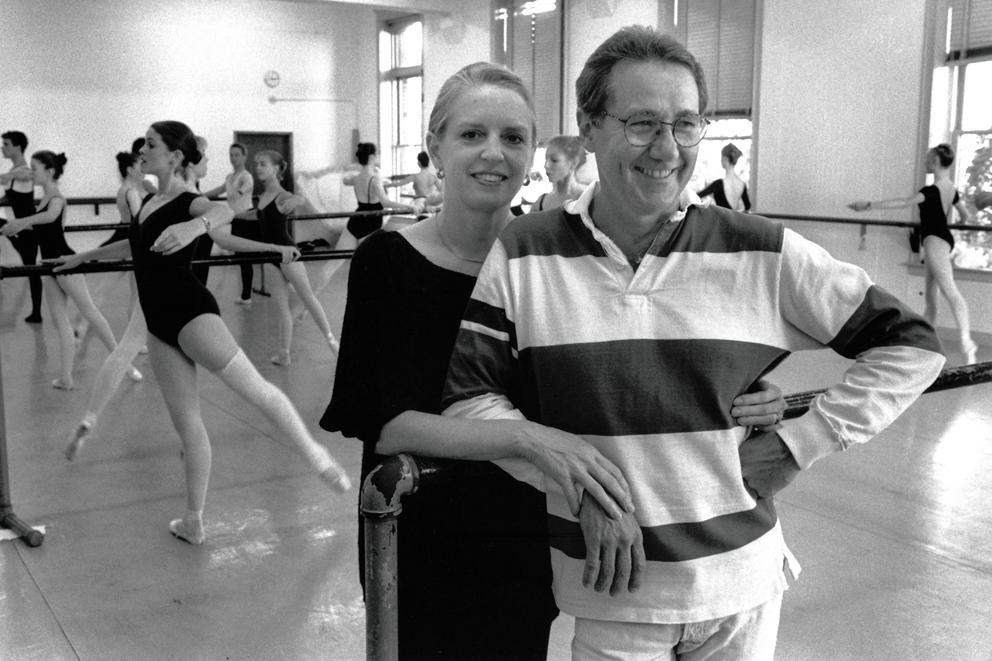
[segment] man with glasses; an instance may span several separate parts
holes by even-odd
[[[546,491],[555,596],[561,610],[576,617],[573,659],[718,659],[740,661],[773,659],[783,590],[799,569],[785,544],[771,497],[817,459],[870,439],[897,417],[935,379],[944,361],[932,327],[874,284],[860,268],[833,260],[825,251],[778,224],[722,208],[689,205],[685,192],[705,130],[706,91],[700,66],[684,46],[647,28],[631,27],[612,35],[590,57],[576,82],[579,130],[596,159],[600,180],[563,209],[525,216],[508,225],[486,260],[466,312],[451,363],[445,397],[446,415],[480,418],[527,418],[583,436],[625,472],[636,508],[614,521],[586,494],[578,518],[536,470],[522,463],[498,462],[514,475]],[[733,424],[733,400],[794,350],[826,347],[855,360],[840,383],[812,401],[810,412],[778,429],[749,434]]]

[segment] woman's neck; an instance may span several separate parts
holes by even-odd
[[[45,182],[41,185],[43,190],[44,197],[51,197],[59,193],[59,189],[58,182],[53,179]]]
[[[265,184],[265,193],[268,194],[278,195],[283,189],[279,181],[274,178],[266,181]]]
[[[482,212],[461,207],[446,200],[435,220],[445,246],[459,257],[471,261],[483,260],[501,232],[512,218],[508,205],[490,212]]]
[[[950,169],[937,168],[934,172],[934,183],[943,182],[951,183]]]
[[[555,182],[554,183],[554,192],[563,196],[568,194],[575,184],[574,175],[570,173],[569,175]]]

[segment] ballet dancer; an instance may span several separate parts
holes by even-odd
[[[586,159],[581,137],[561,135],[553,137],[548,141],[545,158],[545,171],[549,181],[553,187],[552,191],[542,194],[531,206],[530,212],[548,210],[560,207],[568,200],[577,199],[585,188],[575,180],[575,172]]]
[[[751,205],[746,184],[736,172],[735,167],[742,153],[734,144],[729,143],[721,149],[721,164],[725,171],[724,178],[713,181],[697,193],[700,198],[712,196],[714,201],[718,206],[739,211],[750,211]]]
[[[919,212],[921,241],[924,253],[925,309],[924,316],[931,324],[935,323],[938,310],[938,290],[948,300],[959,329],[959,336],[962,350],[966,357],[966,365],[976,362],[977,345],[971,337],[968,305],[955,284],[950,256],[954,245],[954,238],[948,227],[948,217],[952,207],[956,208],[962,219],[967,222],[971,215],[955,188],[950,173],[955,157],[953,149],[949,144],[943,143],[930,149],[926,156],[927,173],[935,175],[933,184],[925,186],[912,196],[875,201],[858,201],[850,203],[847,207],[859,212],[874,209],[899,209],[918,204]]]
[[[202,365],[253,406],[257,407],[304,460],[332,489],[341,492],[351,487],[347,475],[325,447],[315,441],[287,396],[258,372],[235,341],[220,315],[216,300],[189,268],[197,238],[231,222],[234,213],[224,204],[215,203],[187,190],[179,171],[202,158],[193,134],[187,125],[172,120],[152,123],[141,151],[142,172],[156,175],[160,192],[145,198],[129,239],[62,259],[58,270],[71,269],[88,260],[126,257],[130,248],[134,261],[140,304],[148,326],[149,357],[171,417],[182,442],[186,482],[186,513],[168,524],[170,532],[179,539],[197,546],[205,541],[203,517],[211,464],[211,446],[201,415],[197,383],[197,365]]]
[[[290,309],[288,285],[292,285],[305,307],[311,314],[333,352],[337,354],[338,342],[331,329],[325,312],[313,292],[304,264],[296,261],[300,254],[289,231],[288,215],[296,211],[308,213],[318,213],[304,197],[290,193],[283,188],[281,179],[286,169],[286,163],[280,152],[272,150],[262,150],[255,155],[255,176],[266,187],[259,199],[257,212],[261,240],[257,241],[233,235],[217,236],[216,242],[223,249],[244,252],[276,252],[282,255],[282,263],[269,265],[278,271],[277,277],[273,278],[272,296],[280,315],[279,332],[279,351],[270,359],[273,364],[284,366],[291,364],[290,354],[293,332],[293,316]]]
[[[138,383],[144,377],[131,363],[147,344],[147,330],[144,317],[137,302],[136,284],[132,275],[124,272],[132,291],[132,297],[128,324],[116,347],[106,358],[97,374],[82,418],[72,431],[65,453],[66,458],[71,461],[75,459],[96,425],[100,416],[117,390],[125,374]],[[122,223],[131,223],[140,209],[145,180],[137,155],[130,152],[119,152],[116,157],[122,177],[122,183],[117,192],[116,203]],[[123,228],[125,232],[115,231],[114,237],[100,245],[104,246],[126,239],[130,228]]]
[[[42,188],[43,195],[36,212],[32,215],[11,220],[0,229],[3,235],[11,237],[27,230],[33,231],[43,260],[52,260],[74,254],[65,239],[63,224],[66,202],[59,189],[59,181],[67,161],[65,154],[42,150],[32,154],[31,163],[34,184]],[[61,363],[61,376],[52,381],[53,388],[71,390],[76,388],[72,374],[76,349],[74,336],[67,312],[70,297],[82,315],[94,328],[98,336],[111,353],[117,343],[109,324],[93,302],[83,274],[73,274],[43,278],[48,308],[55,324],[59,340]]]
[[[27,136],[19,131],[7,131],[2,134],[2,156],[12,161],[12,167],[8,172],[0,175],[0,186],[6,188],[4,197],[10,205],[13,216],[17,218],[33,215],[35,211],[33,174],[23,154],[28,144]],[[37,264],[38,250],[37,242],[32,231],[27,230],[10,238],[12,245],[18,253],[24,265],[33,265]],[[31,311],[25,319],[26,323],[42,323],[41,304],[43,287],[40,276],[32,275],[28,279],[31,302]],[[7,222],[0,217],[0,226]]]

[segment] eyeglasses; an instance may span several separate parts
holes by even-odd
[[[664,126],[670,127],[675,142],[682,147],[691,147],[697,145],[704,137],[709,121],[699,115],[693,114],[680,116],[673,122],[664,122],[651,113],[639,113],[624,119],[608,111],[603,111],[603,115],[611,117],[624,125],[624,137],[631,146],[642,147],[650,145],[660,136]]]

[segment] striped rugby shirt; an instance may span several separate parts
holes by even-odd
[[[755,499],[743,485],[738,449],[746,434],[730,417],[731,401],[792,351],[826,347],[855,360],[839,383],[815,399],[808,414],[786,423],[779,433],[803,469],[821,457],[870,439],[897,417],[935,379],[944,362],[936,335],[928,323],[872,282],[861,268],[833,259],[826,251],[775,222],[715,207],[689,206],[669,239],[653,244],[635,272],[617,246],[593,225],[587,211],[597,183],[565,208],[522,217],[508,225],[486,260],[464,316],[450,367],[444,399],[445,415],[481,418],[525,418],[576,434],[593,444],[623,471],[631,487],[648,563],[640,591],[614,596],[581,587],[585,550],[579,525],[557,487],[531,465],[518,459],[497,462],[515,477],[546,491],[555,594],[560,609],[575,616],[605,620],[681,623],[723,617],[761,604],[785,590],[784,567],[791,559],[771,500]]]

